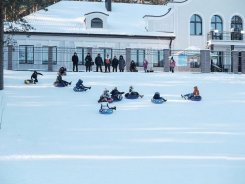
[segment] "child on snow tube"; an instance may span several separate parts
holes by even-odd
[[[129,88],[129,92],[125,94],[125,97],[129,99],[135,99],[139,97],[143,98],[144,95],[140,95],[138,92],[134,91],[133,90],[133,86],[130,86]]]
[[[113,113],[113,110],[117,110],[116,109],[115,105],[114,107],[109,107],[108,101],[107,98],[103,98],[101,101],[101,106],[99,112],[103,114],[109,114]]]
[[[159,92],[155,92],[154,97],[153,95],[152,102],[155,103],[162,103],[168,101],[162,97],[161,97]]]
[[[196,86],[194,86],[194,88],[193,92],[188,94],[182,95],[180,96],[183,98],[187,100],[198,101],[202,100],[201,99],[200,93],[198,87]]]
[[[114,100],[110,97],[109,90],[105,89],[103,92],[102,96],[101,94],[99,101],[98,99],[98,103],[102,102],[102,101],[105,97],[107,100],[107,102],[112,103],[113,101]]]
[[[91,87],[87,87],[83,85],[83,82],[80,78],[76,84],[76,86],[72,89],[77,92],[84,91],[88,90],[86,89],[91,89]]]
[[[71,85],[72,82],[68,82],[64,80],[63,80],[61,75],[58,75],[56,81],[54,82],[54,86],[57,87],[65,87],[69,85]]]
[[[66,74],[67,69],[65,67],[61,67],[58,72],[58,75],[65,76]]]
[[[122,94],[124,94],[124,92],[119,92],[116,86],[110,93],[111,95],[111,99],[112,97],[113,101],[118,101],[122,100],[123,96],[122,98]]]

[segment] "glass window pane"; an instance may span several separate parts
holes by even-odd
[[[201,17],[197,15],[195,15],[196,21],[197,22],[202,22]]]
[[[200,23],[196,24],[196,35],[202,35],[202,25],[203,24]]]
[[[52,64],[57,64],[57,47],[53,47],[52,52]]]
[[[145,50],[138,50],[138,62],[137,60],[138,66],[143,66],[143,62],[145,58]]]
[[[21,64],[25,63],[25,46],[19,46],[19,63]]]
[[[42,50],[42,64],[47,64],[48,62],[48,47],[43,47]]]
[[[195,22],[195,15],[192,15],[190,22],[191,20],[191,22]]]
[[[192,23],[190,25],[190,33],[191,35],[195,35],[196,34],[195,31],[195,25],[196,24]]]

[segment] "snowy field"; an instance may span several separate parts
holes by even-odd
[[[26,86],[22,81],[30,77],[31,72],[27,71],[18,72],[10,71],[5,71],[5,90],[0,92],[1,96],[0,162],[0,184],[245,184],[245,178],[245,75],[224,74],[164,73],[87,73],[83,72],[75,73],[68,72],[64,79],[73,82],[71,86],[64,88],[55,88],[52,84],[56,78],[56,73],[43,72],[44,76],[39,76],[39,84]],[[144,95],[143,99],[130,100],[126,99],[111,105],[117,105],[117,110],[111,115],[102,115],[98,113],[99,107],[97,101],[102,92],[106,88],[110,90],[116,86],[119,90],[127,92],[129,85],[133,85],[135,90]],[[199,87],[203,100],[199,102],[184,101],[179,95],[191,92],[195,84]],[[83,79],[85,85],[92,86],[92,89],[82,93],[75,93],[72,89],[79,78]],[[165,104],[157,105],[151,103],[150,99],[157,90],[168,100]]]

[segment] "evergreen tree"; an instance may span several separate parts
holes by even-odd
[[[20,31],[24,32],[29,30],[33,28],[28,24],[28,23],[23,17],[38,10],[43,9],[44,9],[51,4],[55,3],[56,2],[60,0],[0,0],[0,90],[3,90],[4,86],[3,81],[3,67],[4,69],[3,51],[4,41],[8,42],[12,40],[8,39],[4,40],[4,25],[5,27],[5,31],[11,34],[15,32]]]

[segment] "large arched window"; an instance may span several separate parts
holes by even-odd
[[[211,29],[214,30],[213,36],[213,40],[214,39],[222,40],[223,38],[223,22],[220,16],[218,15],[214,15],[211,20]]]
[[[241,32],[243,29],[243,22],[241,18],[242,17],[237,16],[233,16],[231,22],[231,39],[234,40],[242,40],[243,38],[243,36]]]
[[[193,15],[192,16],[190,22],[190,35],[202,35],[202,19],[199,15],[195,14]]]
[[[223,32],[223,22],[220,16],[218,15],[214,15],[211,20],[211,28],[214,30],[218,30],[219,32]]]
[[[91,28],[103,28],[103,21],[99,18],[95,18],[91,20]]]

